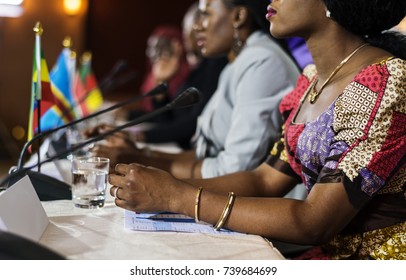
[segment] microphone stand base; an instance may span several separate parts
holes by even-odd
[[[45,174],[30,170],[29,171],[11,177],[9,183],[9,187],[15,183],[19,180],[26,175],[28,175],[37,194],[41,202],[42,201],[61,200],[65,199],[70,200],[72,199],[71,186],[68,184]]]

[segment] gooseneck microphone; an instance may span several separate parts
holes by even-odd
[[[104,92],[105,89],[109,87],[113,80],[117,75],[125,70],[128,66],[128,65],[127,61],[121,59],[117,61],[110,72],[101,80],[99,84],[99,88]]]
[[[119,60],[114,66],[112,70],[106,75],[106,77],[101,80],[99,84],[99,88],[102,95],[105,96],[108,91],[115,82],[115,77],[126,69],[128,65],[127,61],[123,60]],[[85,94],[77,101],[67,108],[62,112],[61,119],[62,119],[70,114],[74,110],[84,102],[89,97],[92,92],[93,91],[90,91]],[[58,124],[56,125],[59,125],[59,121]]]
[[[105,78],[103,78],[99,84],[99,88],[102,96],[105,96],[115,88],[128,82],[136,77],[135,71],[131,71],[131,72],[122,77],[118,78],[116,76],[127,68],[128,64],[125,60],[119,60],[114,66],[112,70],[107,75]],[[69,108],[65,109],[62,113],[61,119],[67,116],[79,106],[83,104],[86,100],[92,93],[92,91],[89,91],[77,101],[72,104]]]
[[[99,84],[99,87],[103,95],[105,95],[115,89],[125,84],[135,78],[137,75],[136,71],[134,70],[127,71],[126,73],[122,73],[128,68],[128,63],[126,60],[120,59],[120,60],[116,62],[111,71],[102,79],[101,80]]]
[[[168,87],[167,83],[162,83],[147,93],[140,96],[138,95],[130,99],[116,104],[103,110],[99,111],[77,120],[70,122],[66,124],[50,130],[40,133],[35,136],[30,140],[25,143],[19,157],[16,169],[22,169],[24,163],[23,163],[25,155],[28,149],[35,141],[58,131],[65,128],[71,127],[86,120],[96,117],[100,115],[122,107],[129,104],[140,100],[147,97],[151,97],[163,92],[167,91]]]
[[[29,175],[33,185],[37,192],[44,194],[45,198],[40,200],[63,199],[71,199],[70,185],[44,174],[30,170],[41,164],[47,163],[59,158],[64,157],[79,149],[95,142],[102,140],[111,135],[126,128],[139,124],[152,118],[158,115],[173,109],[182,108],[194,105],[200,101],[201,94],[196,88],[190,87],[179,95],[173,101],[162,107],[152,112],[146,114],[125,124],[118,126],[104,133],[98,135],[69,149],[66,149],[55,154],[42,161],[27,167],[23,167],[16,169],[5,178],[0,184],[0,190],[7,182],[9,186],[24,176]],[[49,195],[48,192],[53,192],[55,195]]]
[[[80,143],[69,149],[66,149],[51,157],[43,161],[42,163],[46,163],[54,160],[57,158],[64,157],[77,150],[81,148],[89,145],[95,142],[102,140],[111,135],[126,128],[136,125],[155,117],[156,116],[173,109],[188,107],[193,105],[199,102],[201,95],[199,91],[195,87],[190,87],[179,95],[172,101],[164,106],[124,124],[116,127],[112,129]],[[30,167],[24,168],[25,169],[31,169],[38,166],[38,163]]]

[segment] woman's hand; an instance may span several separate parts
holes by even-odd
[[[162,170],[133,163],[134,164],[118,164],[115,169],[116,173],[109,176],[109,183],[113,185],[110,189],[110,194],[116,197],[115,202],[117,206],[133,211],[146,212],[173,211],[179,210],[176,201],[181,201],[182,197],[182,189],[191,186],[184,182],[178,180],[167,172]]]
[[[118,162],[124,163],[128,163],[136,161],[136,157],[141,153],[132,139],[130,134],[125,131],[121,131],[115,133],[108,137],[100,143],[96,144],[91,151],[94,156],[106,157],[110,159],[110,164],[113,168]],[[115,128],[112,126],[103,124],[91,129],[86,131],[86,137],[93,137],[107,132]]]
[[[106,142],[109,147],[124,147],[135,146],[135,144],[131,137],[130,133],[126,131],[118,131],[120,132],[116,132],[112,135],[106,138]],[[101,124],[101,125],[95,127],[87,130],[83,134],[88,138],[95,137],[102,134],[106,133],[114,129],[116,127],[109,125],[105,124]]]
[[[138,149],[134,148],[133,149],[129,149],[125,147],[115,147],[113,148],[108,145],[100,144],[98,144],[93,147],[91,151],[94,156],[102,157],[106,157],[110,159],[110,165],[113,170],[117,163],[127,163],[136,162],[141,153]]]

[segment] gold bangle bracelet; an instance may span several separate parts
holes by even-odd
[[[223,227],[227,220],[230,214],[235,198],[235,196],[233,192],[229,192],[228,195],[227,201],[224,209],[223,212],[218,221],[214,227],[214,230],[218,231],[219,230]]]
[[[202,187],[199,187],[197,191],[196,197],[195,200],[195,221],[197,224],[200,220],[199,219],[199,206],[201,193],[203,189]]]

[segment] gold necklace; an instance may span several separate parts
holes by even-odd
[[[341,61],[339,65],[337,66],[326,80],[322,85],[319,90],[316,90],[316,87],[318,80],[317,78],[312,84],[308,95],[308,99],[311,104],[314,104],[324,88],[327,84],[337,73],[359,50],[368,45],[370,44],[366,43],[357,48],[345,58]]]

